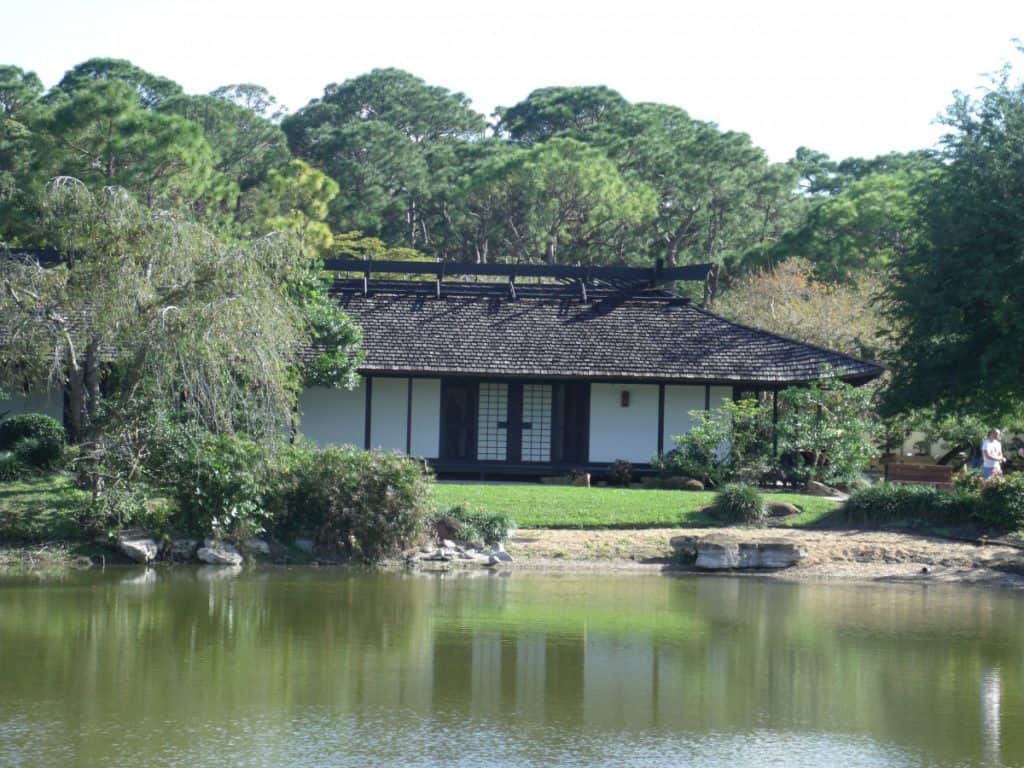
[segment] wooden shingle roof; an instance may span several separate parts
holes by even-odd
[[[819,378],[826,365],[848,381],[867,381],[883,373],[880,365],[734,323],[662,291],[634,292],[596,291],[583,301],[579,292],[567,286],[518,286],[515,299],[500,285],[446,287],[437,298],[434,283],[400,282],[391,283],[373,282],[365,295],[360,283],[339,284],[335,293],[340,304],[363,328],[366,359],[361,369],[364,374],[449,375],[637,380],[750,384],[768,387],[804,382]]]

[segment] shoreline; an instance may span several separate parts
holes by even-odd
[[[633,572],[719,575],[743,575],[794,582],[969,584],[1024,590],[1024,550],[998,543],[974,543],[915,533],[858,529],[826,530],[733,527],[729,528],[667,528],[630,531],[614,530],[575,531],[569,530],[524,530],[516,532],[506,546],[515,559],[514,567],[519,570],[561,572]],[[676,536],[724,535],[748,541],[786,539],[806,549],[807,557],[797,565],[777,570],[738,570],[706,571],[678,562],[669,542]]]
[[[973,543],[914,533],[858,529],[826,530],[733,527],[727,528],[670,528],[581,530],[559,529],[523,529],[516,531],[505,545],[514,561],[499,568],[512,573],[596,574],[737,575],[803,583],[922,584],[958,584],[1024,590],[1024,550],[1001,543]],[[807,555],[799,564],[779,570],[702,570],[679,562],[670,543],[674,536],[725,535],[752,542],[785,539],[805,549]],[[0,545],[0,576],[55,574],[92,568],[134,566],[113,552],[88,551],[71,541],[26,545]],[[404,567],[400,562],[382,564],[388,569]],[[253,561],[261,565],[275,565],[263,558]],[[332,563],[312,563],[313,567],[331,567]],[[304,566],[301,562],[290,562],[283,567]]]

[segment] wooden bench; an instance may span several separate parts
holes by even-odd
[[[952,477],[953,471],[951,466],[932,464],[894,462],[886,464],[885,479],[889,483],[930,485],[947,489],[953,489]]]

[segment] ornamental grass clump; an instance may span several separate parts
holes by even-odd
[[[762,495],[753,487],[743,484],[736,483],[724,485],[716,495],[711,515],[717,520],[724,523],[741,523],[748,524],[761,523],[767,518],[767,508]]]
[[[25,466],[13,452],[8,451],[4,451],[0,453],[0,482],[10,482],[20,479],[26,475],[28,470]]]

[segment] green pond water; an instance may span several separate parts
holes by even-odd
[[[1024,595],[962,587],[811,585],[734,577],[494,574],[461,577],[300,568],[243,571],[179,568],[162,570],[120,569],[82,573],[58,580],[0,579],[0,766],[551,766],[937,766],[1024,765]]]

